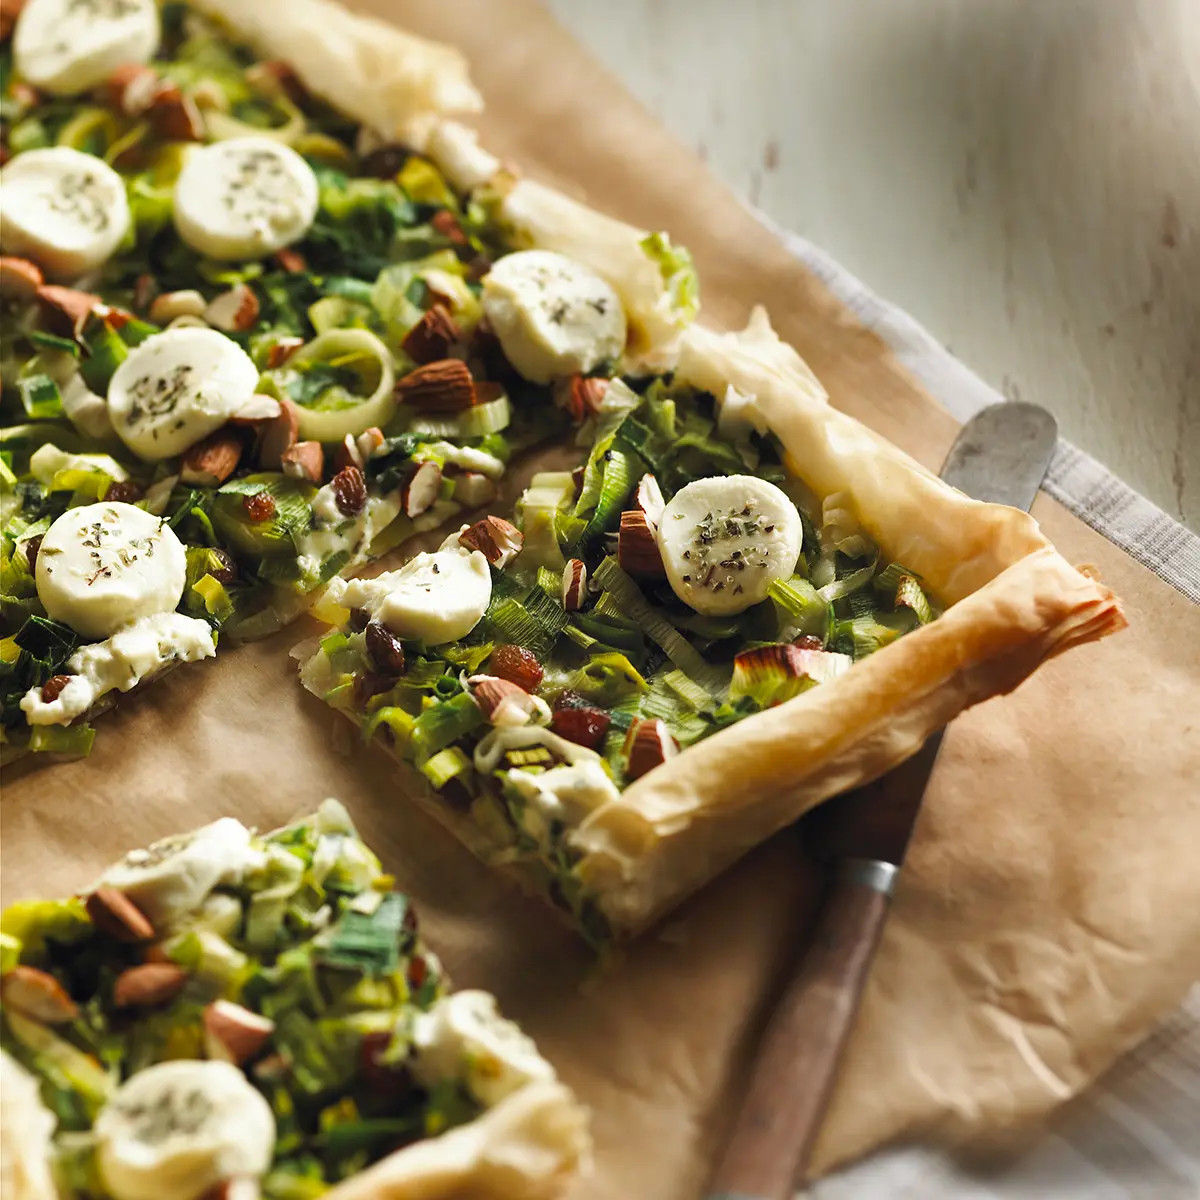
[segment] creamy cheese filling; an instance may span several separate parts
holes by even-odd
[[[127,691],[171,662],[191,662],[216,655],[213,631],[207,622],[174,611],[140,618],[104,641],[82,646],[67,663],[71,679],[52,701],[43,700],[41,686],[31,688],[21,700],[20,707],[31,725],[66,725],[84,713],[99,699],[112,690]]]
[[[312,503],[315,526],[297,540],[297,550],[302,572],[309,577],[317,574],[323,561],[332,555],[347,551],[350,565],[365,560],[370,545],[375,536],[390,525],[400,513],[400,494],[398,490],[386,496],[369,498],[363,510],[355,516],[347,517],[337,505],[336,495],[331,485],[326,483],[317,493]]]

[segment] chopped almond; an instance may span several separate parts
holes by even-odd
[[[298,439],[299,423],[299,410],[295,403],[287,397],[279,400],[280,410],[279,416],[270,422],[264,431],[258,450],[259,463],[265,470],[282,470],[283,455],[295,445]]]
[[[162,81],[147,112],[160,134],[166,138],[179,141],[203,141],[205,136],[205,125],[202,114],[192,98],[182,92],[178,86],[170,81]]]
[[[116,1008],[152,1007],[168,1003],[176,997],[185,985],[189,977],[188,972],[176,964],[151,962],[128,968],[118,975],[113,986],[113,1003]]]
[[[284,271],[290,273],[301,273],[307,269],[307,264],[303,255],[298,251],[286,247],[276,252],[274,257],[280,268]]]
[[[435,462],[425,462],[418,465],[403,487],[401,495],[402,510],[407,517],[416,517],[429,510],[439,497],[442,479],[442,471]]]
[[[460,330],[447,308],[439,303],[435,303],[410,330],[402,342],[402,349],[418,364],[428,364],[448,357],[450,349],[459,338]]]
[[[182,316],[202,317],[207,306],[206,298],[196,289],[182,289],[157,295],[150,304],[148,315],[150,320],[158,324],[166,324],[175,319]]]
[[[121,892],[109,887],[98,887],[86,897],[85,904],[87,913],[93,924],[101,932],[121,942],[143,942],[153,939],[155,932],[152,924],[134,902]]]
[[[665,571],[654,530],[648,521],[644,512],[640,510],[625,510],[621,515],[618,536],[617,555],[619,566],[630,575],[641,578],[665,578]]]
[[[476,675],[469,678],[473,698],[489,723],[498,726],[527,725],[536,716],[549,716],[546,703],[511,681],[488,675]]]
[[[432,215],[430,222],[434,229],[456,245],[465,246],[469,244],[469,240],[463,230],[455,214],[447,209],[441,209]]]
[[[279,417],[282,410],[281,403],[272,396],[256,392],[239,408],[235,416],[229,419],[231,424],[254,427],[260,426]]]
[[[420,366],[397,381],[395,389],[397,400],[425,412],[456,412],[470,408],[477,403],[475,384],[465,363],[456,359],[443,359]]]
[[[231,477],[239,465],[247,439],[237,427],[226,426],[214,432],[188,449],[181,460],[180,477],[184,483],[205,487],[217,487]]]
[[[39,267],[30,260],[13,256],[0,256],[0,295],[7,299],[22,302],[29,302],[36,298],[39,290],[44,284],[44,277]]]
[[[363,466],[363,460],[358,448],[357,440],[353,434],[346,434],[335,455],[334,466],[336,471],[341,471],[350,465],[361,471]]]
[[[639,482],[635,494],[635,507],[643,513],[650,527],[656,531],[665,508],[665,501],[656,478],[651,474],[645,474]]]
[[[460,532],[458,543],[468,549],[481,551],[491,566],[502,569],[515,559],[523,547],[523,533],[501,517],[489,516]]]
[[[566,409],[574,422],[579,423],[596,414],[611,382],[604,377],[586,377],[577,375],[562,381],[556,389],[556,397],[558,404]]]
[[[268,369],[274,369],[282,365],[298,350],[304,345],[304,339],[300,337],[286,336],[278,339],[272,344],[268,352],[267,363]]]
[[[259,1054],[274,1031],[276,1025],[271,1020],[228,1000],[219,999],[205,1006],[203,1017],[206,1052],[210,1059],[225,1061],[240,1066]]]
[[[283,472],[291,477],[304,479],[319,484],[323,478],[324,468],[324,451],[320,443],[315,441],[297,441],[281,454],[281,464]]]
[[[583,606],[587,576],[586,564],[578,558],[572,558],[567,563],[563,573],[562,596],[563,607],[569,612],[577,611]]]
[[[42,306],[46,320],[54,332],[61,336],[77,338],[81,336],[83,328],[95,307],[103,302],[97,295],[58,285],[43,285],[37,289],[37,297]]]
[[[42,1023],[54,1025],[73,1021],[78,1015],[78,1007],[59,981],[47,972],[27,965],[18,965],[0,979],[0,996],[5,1004]]]
[[[203,317],[209,324],[225,332],[244,332],[253,326],[259,317],[260,303],[254,290],[244,283],[238,283],[229,290],[215,297],[204,310]]]
[[[639,778],[678,753],[678,746],[662,719],[636,720],[627,732],[624,747],[627,760],[626,773],[630,780]]]
[[[125,63],[115,69],[110,76],[105,87],[106,101],[125,116],[136,117],[148,111],[154,102],[162,82],[158,73],[149,65],[137,63]]]

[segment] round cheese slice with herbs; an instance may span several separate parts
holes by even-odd
[[[799,511],[779,487],[753,476],[739,475],[698,479],[677,491],[665,508],[658,526],[659,548],[670,585],[677,596],[698,613],[717,616],[737,614],[766,599],[770,584],[792,577],[802,548],[803,528]]]
[[[619,298],[610,285],[591,269],[567,257],[550,251],[528,250],[501,257],[483,281],[482,307],[506,357],[523,377],[538,384],[592,371],[603,363],[616,361],[623,354],[626,338],[626,317]]]
[[[271,254],[304,236],[315,218],[320,197],[314,171],[300,155],[283,144],[266,137],[250,136],[219,141],[193,153],[180,173],[174,191],[174,221],[180,237],[196,251],[211,258],[227,261],[245,260]]]
[[[17,74],[27,83],[57,96],[75,96],[103,84],[120,65],[147,62],[153,57],[160,41],[160,23],[156,0],[25,0],[18,16],[12,45]]]
[[[220,427],[245,407],[257,386],[260,374],[249,356],[234,341],[214,329],[181,326],[152,336],[135,348],[113,373],[108,392],[109,415],[116,432],[135,455],[153,461],[177,455]]]
[[[100,159],[65,146],[28,151],[15,157],[0,173],[0,245],[5,253],[35,260],[50,276],[71,280],[102,265],[113,255],[129,229],[131,218],[122,177]]]
[[[227,1062],[184,1060],[160,1062],[133,1074],[98,1113],[93,1126],[98,1171],[107,1193],[119,1200],[198,1200],[226,1181],[242,1177],[257,1178],[268,1169],[275,1147],[275,1120],[269,1105],[238,1068]]]
[[[37,558],[35,579],[38,596],[50,618],[68,625],[85,638],[102,640],[136,619],[176,609],[186,582],[186,551],[174,532],[161,519],[134,505],[118,502],[102,502],[70,509],[53,523],[42,540]]]

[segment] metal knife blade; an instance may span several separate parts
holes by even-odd
[[[1004,504],[1027,510],[1031,507],[1050,462],[1057,439],[1057,425],[1052,415],[1036,405],[1009,401],[983,409],[964,426],[948,454],[941,473],[942,480],[975,499]],[[942,737],[941,731],[932,736],[917,754],[876,781],[817,808],[802,823],[807,844],[822,859],[862,859],[900,865],[904,856]]]
[[[889,899],[917,819],[942,736],[939,731],[914,756],[875,783],[822,804],[799,824],[808,851],[833,865],[830,886],[808,946],[793,969],[756,1050],[749,1088],[708,1194],[709,1200],[788,1200],[805,1177],[889,907]],[[965,425],[945,461],[942,480],[975,498],[1026,509],[1032,505],[1053,453],[1057,431],[1053,417],[1036,406],[1011,401],[985,409]]]

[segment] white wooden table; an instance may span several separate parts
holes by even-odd
[[[904,306],[970,366],[1009,397],[1035,400],[1055,412],[1063,432],[1172,515],[1200,529],[1200,0],[546,0],[557,17],[728,184],[771,217],[823,246],[880,293]]]

